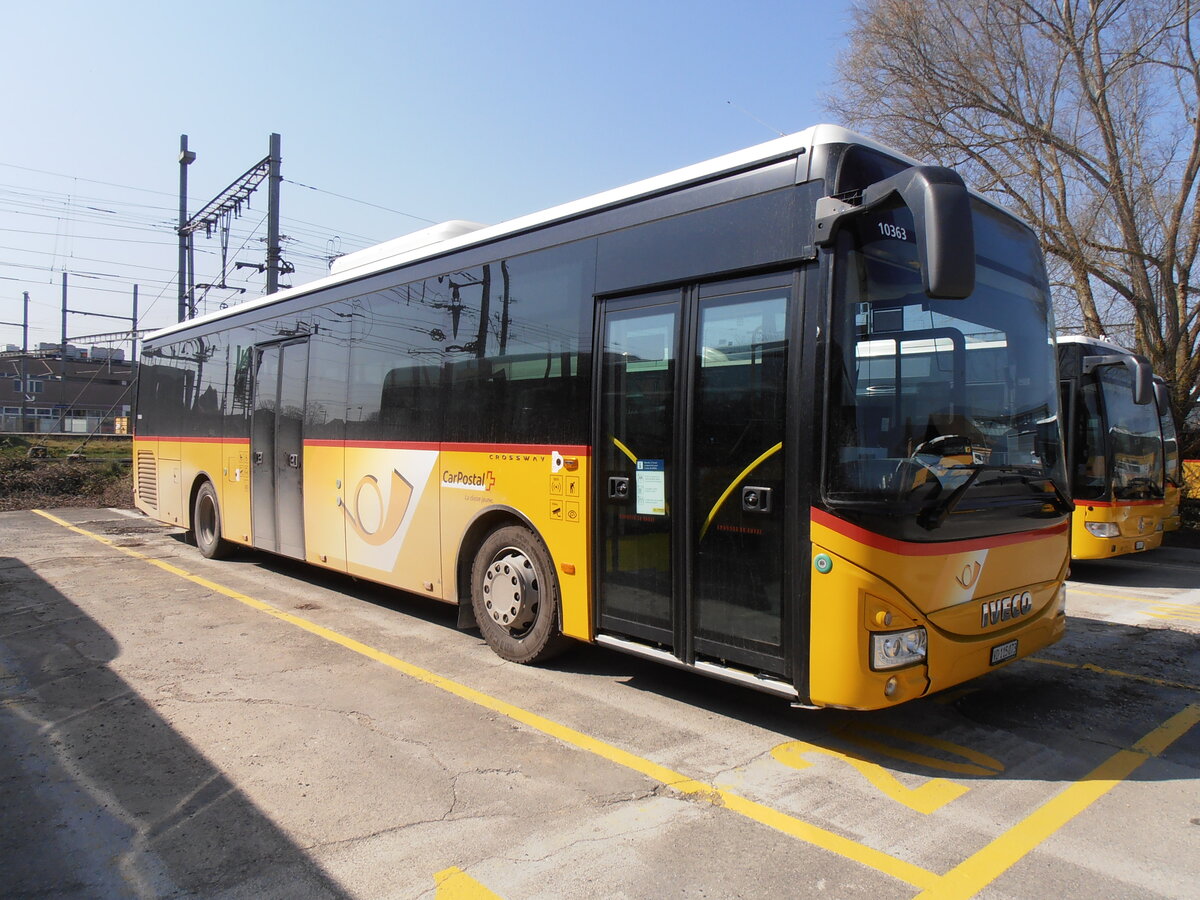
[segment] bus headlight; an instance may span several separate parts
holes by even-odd
[[[1120,530],[1117,523],[1109,522],[1085,522],[1085,527],[1089,533],[1096,537],[1105,538],[1111,538],[1120,536]]]
[[[871,635],[872,645],[872,669],[877,670],[887,670],[912,665],[924,661],[927,654],[927,634],[925,628],[920,627],[906,631]]]

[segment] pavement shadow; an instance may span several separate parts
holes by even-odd
[[[111,635],[19,560],[0,556],[0,870],[4,897],[106,898],[230,894],[239,896],[339,898],[348,895],[108,666],[121,649]]]
[[[1095,768],[1122,748],[1129,748],[1183,709],[1200,703],[1200,642],[1193,633],[1073,618],[1063,642],[949,690],[888,709],[865,711],[794,709],[778,698],[596,647],[569,656],[561,668],[620,679],[628,688],[658,694],[774,733],[780,742],[801,741],[844,757],[927,778],[949,777],[961,782],[1001,780],[1037,780],[1056,783],[1088,779]],[[1162,754],[1164,760],[1196,769],[1200,761],[1200,728],[1190,728]],[[1160,781],[1179,776],[1169,768],[1143,765],[1128,777],[1132,781]]]
[[[1176,547],[1163,547],[1146,553],[1112,558],[1107,560],[1072,561],[1070,580],[1099,586],[1180,589],[1186,590],[1200,589],[1200,549]]]

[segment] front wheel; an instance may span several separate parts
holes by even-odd
[[[221,537],[221,522],[217,494],[211,482],[206,481],[198,490],[193,508],[192,527],[197,547],[203,556],[210,559],[221,558],[228,555],[232,546]]]
[[[558,628],[559,593],[549,554],[542,542],[529,530],[521,526],[509,525],[498,529],[488,536],[478,552],[472,566],[471,597],[476,620],[487,643],[503,659],[524,664],[540,662],[560,653],[568,645]]]

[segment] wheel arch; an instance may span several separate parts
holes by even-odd
[[[455,580],[453,595],[458,604],[458,628],[463,629],[474,629],[477,625],[472,608],[471,595],[471,572],[475,558],[487,537],[493,532],[508,525],[516,525],[526,528],[545,548],[551,563],[550,577],[554,579],[560,598],[561,591],[554,566],[554,559],[547,542],[529,518],[515,508],[505,505],[496,505],[482,511],[467,525],[459,542],[454,572]],[[560,602],[558,612],[558,628],[562,628],[562,608]]]
[[[220,505],[222,499],[219,484],[206,470],[198,471],[191,484],[185,511],[188,534],[194,536],[194,526],[193,517],[196,499],[201,488],[206,482],[212,485]],[[222,530],[224,527],[224,516],[220,518]]]

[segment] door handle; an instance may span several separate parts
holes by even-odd
[[[742,492],[742,511],[753,513],[770,513],[772,506],[772,488],[757,486],[744,486]]]
[[[623,501],[629,499],[630,489],[630,477],[612,476],[608,478],[608,498],[614,500]]]

